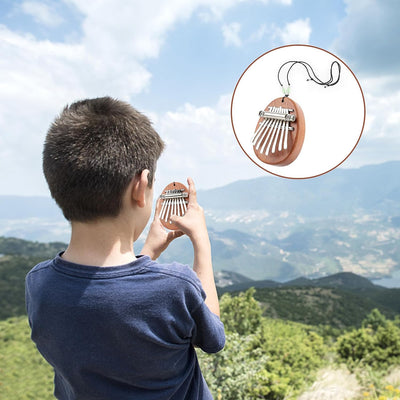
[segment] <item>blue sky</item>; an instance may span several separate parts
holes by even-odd
[[[66,104],[82,98],[109,95],[126,100],[150,117],[168,146],[159,163],[157,180],[162,187],[173,180],[184,180],[189,175],[193,176],[199,188],[216,187],[236,180],[265,175],[264,171],[251,163],[238,146],[230,124],[230,103],[233,90],[241,74],[251,62],[264,53],[276,47],[288,44],[310,44],[333,52],[353,70],[362,85],[367,106],[367,118],[363,136],[357,148],[342,166],[346,168],[399,159],[400,142],[398,128],[400,121],[400,60],[399,29],[400,5],[396,0],[304,0],[197,0],[143,1],[103,0],[88,2],[73,0],[18,1],[0,0],[0,194],[49,195],[41,170],[41,152],[46,131],[53,118]]]

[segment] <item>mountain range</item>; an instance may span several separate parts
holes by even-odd
[[[400,161],[394,161],[382,164],[366,166],[356,169],[336,169],[322,176],[304,180],[291,180],[268,175],[260,178],[235,182],[225,186],[208,190],[198,190],[198,200],[205,210],[212,247],[215,272],[228,271],[243,275],[249,279],[285,281],[303,276],[314,278],[341,272],[353,272],[373,279],[387,276],[400,269]],[[0,196],[0,235],[17,237],[46,242],[55,240],[65,242],[69,240],[69,226],[52,200],[46,197],[32,197]],[[177,260],[188,264],[192,264],[193,254],[188,238],[178,238],[161,257],[161,261]],[[135,247],[136,253],[140,252],[143,240],[139,240]]]
[[[321,278],[311,279],[303,277],[284,282],[278,282],[270,280],[254,281],[240,274],[229,271],[217,271],[215,275],[218,291],[220,295],[226,292],[235,293],[244,291],[252,287],[256,289],[254,296],[262,304],[265,314],[275,318],[279,318],[316,325],[329,325],[335,328],[341,328],[358,325],[372,309],[377,308],[389,318],[393,318],[400,313],[400,289],[388,289],[375,285],[367,279],[352,273],[344,272],[335,274]],[[41,261],[52,257],[59,251],[65,248],[65,244],[57,242],[47,243],[39,243],[13,238],[0,237],[0,320],[25,314],[24,280],[27,273],[34,265]]]

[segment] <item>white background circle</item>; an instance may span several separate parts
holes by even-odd
[[[288,178],[309,178],[328,172],[344,161],[353,150],[361,136],[365,119],[365,103],[361,88],[354,74],[340,59],[324,50],[312,46],[302,45],[292,45],[275,49],[263,55],[253,62],[239,79],[232,98],[231,111],[232,125],[237,139],[242,149],[258,166],[271,173]],[[284,96],[276,75],[281,65],[290,60],[297,61],[304,61],[310,64],[318,78],[326,82],[330,77],[330,69],[332,61],[338,61],[341,66],[341,74],[339,82],[333,86],[325,88],[311,81],[307,81],[308,76],[303,65],[297,64],[290,70],[289,79],[291,85],[290,98],[300,105],[304,113],[306,127],[304,144],[296,160],[287,166],[275,166],[264,163],[257,158],[253,150],[252,139],[259,117],[258,113],[266,107],[272,100]],[[282,69],[280,76],[281,81],[285,86],[287,66]],[[336,65],[333,70],[336,78],[337,70]]]

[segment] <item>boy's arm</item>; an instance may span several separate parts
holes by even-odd
[[[196,190],[192,179],[188,177],[189,193],[189,201],[187,211],[183,217],[171,216],[171,221],[183,232],[189,237],[193,245],[194,251],[194,263],[193,268],[201,282],[203,288],[206,294],[206,298],[205,303],[214,314],[220,316],[219,303],[214,278],[211,254],[211,247],[205,220],[204,212],[197,202]]]

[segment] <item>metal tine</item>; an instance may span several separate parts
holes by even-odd
[[[164,218],[164,220],[168,222],[169,216],[170,216],[171,202],[169,198],[168,200],[170,201],[167,201],[167,205],[166,212]]]
[[[275,132],[275,128],[278,123],[278,122],[277,118],[272,125],[270,127],[269,132],[260,151],[262,152],[260,153],[264,153],[265,147],[267,146],[268,142],[272,141],[273,135],[274,130]],[[257,149],[258,151],[258,148]]]
[[[265,126],[266,125],[268,125],[268,119],[267,119],[263,121],[258,128],[254,133],[253,137],[254,138],[250,141],[254,144],[258,138],[260,136],[261,132]]]
[[[182,216],[186,215],[185,214],[185,206],[184,208],[185,204],[185,202],[182,198],[180,202],[182,212]]]
[[[176,199],[176,214],[177,216],[181,216],[181,212],[180,208],[179,199]]]
[[[182,215],[181,212],[180,203],[180,199],[178,199],[180,198],[176,199],[176,214],[177,216],[181,216]]]
[[[281,121],[280,119],[277,125],[274,130],[273,136],[269,145],[270,146],[272,142],[272,148],[270,147],[272,154],[273,153],[275,153],[276,149],[277,142],[280,136],[282,123],[282,119]],[[283,108],[281,107],[279,107],[276,112],[279,113],[283,113]],[[268,149],[266,154],[268,155],[269,152]]]
[[[264,134],[265,139],[261,147],[261,143],[260,142],[258,147],[255,148],[258,150],[260,148],[261,153],[263,153],[267,144],[270,139],[271,135],[275,125],[277,124],[277,120],[274,120],[270,126],[269,125],[268,131]]]
[[[287,121],[281,121],[281,124],[278,129],[279,129],[279,136],[278,151],[281,151],[282,149],[284,134],[284,128],[286,124]],[[287,109],[283,109],[284,111]]]
[[[275,153],[277,146],[278,140],[281,135],[281,126],[283,122],[284,121],[279,121],[277,128],[276,134],[274,140],[274,142],[272,146],[272,153]]]
[[[170,205],[171,204],[169,212],[167,217],[169,222],[170,216],[174,214],[174,201],[173,197],[170,201]]]
[[[186,213],[187,209],[186,201],[182,199],[183,203],[184,215]]]
[[[260,135],[261,135],[261,130],[262,132],[263,128],[268,126],[271,120],[272,119],[265,119],[260,125],[254,134],[252,141],[252,144],[254,144],[257,140]]]
[[[184,208],[185,202],[181,197],[179,200],[181,212],[181,216],[185,215],[185,210]]]
[[[281,129],[281,133],[279,142],[279,146],[278,151],[281,151],[283,149],[284,135],[285,137],[286,126],[288,121],[283,121],[283,123]]]
[[[160,211],[160,219],[163,220],[164,218],[164,214],[166,210],[167,200],[164,200]]]
[[[259,127],[255,135],[256,135],[259,136],[257,138],[254,136],[252,143],[254,146],[255,144],[257,151],[261,144],[262,140],[268,132],[272,125],[274,125],[275,121],[274,119],[266,119],[267,123],[266,124],[264,123],[262,128]],[[269,106],[269,112],[277,113],[275,112],[279,109],[273,106]]]
[[[171,215],[178,215],[177,212],[177,200],[175,197],[173,200],[173,210],[171,211]]]
[[[255,133],[254,136],[257,135],[264,126],[269,120],[268,118],[266,119],[263,120],[265,121],[262,121]]]
[[[284,149],[287,149],[288,145],[288,135],[289,121],[285,121],[285,133],[284,137],[285,135],[284,144]]]
[[[265,131],[263,138],[266,137],[266,138],[263,144],[263,148],[264,148],[266,143],[268,140],[269,136],[277,122],[277,120],[272,120],[271,124],[269,126]],[[260,148],[262,141],[261,139],[256,145],[256,149],[258,150]],[[260,151],[263,152],[263,150]]]
[[[273,132],[272,133],[271,140],[269,142],[268,146],[267,146],[265,154],[268,155],[273,141],[274,141],[275,137],[277,134],[277,129],[278,123],[277,123],[274,128]]]
[[[253,140],[253,145],[258,146],[262,141],[262,140],[269,128],[272,124],[275,121],[272,119],[271,118],[265,126],[264,126],[263,130],[262,130],[259,132],[258,137],[254,142]]]

